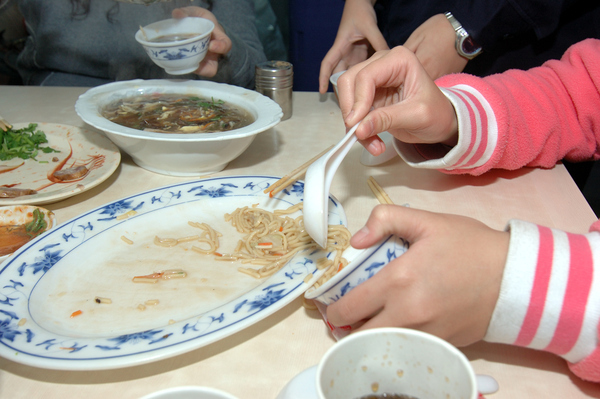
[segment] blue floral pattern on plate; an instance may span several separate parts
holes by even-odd
[[[316,251],[300,253],[291,260],[279,271],[233,301],[185,320],[132,333],[98,337],[90,337],[52,332],[37,323],[30,309],[32,295],[49,271],[82,252],[77,249],[91,248],[103,233],[148,214],[156,218],[169,209],[198,201],[221,201],[225,198],[238,197],[249,205],[261,200],[275,207],[289,207],[302,201],[303,183],[297,183],[270,200],[263,190],[278,179],[270,176],[232,176],[199,180],[155,189],[112,202],[70,220],[25,245],[2,264],[0,271],[0,355],[16,362],[43,368],[69,370],[88,370],[124,367],[155,361],[199,348],[243,329],[272,314],[302,294],[323,273],[315,268],[315,260],[321,257],[334,255]],[[346,224],[346,217],[340,204],[331,197],[330,223]],[[303,281],[311,274],[315,275],[310,282]]]

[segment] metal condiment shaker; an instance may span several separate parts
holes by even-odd
[[[292,109],[293,67],[291,63],[284,61],[266,61],[255,66],[255,89],[260,93],[274,100],[282,108],[283,114],[282,121],[288,119],[292,116]]]

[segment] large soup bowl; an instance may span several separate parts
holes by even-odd
[[[171,80],[133,80],[110,83],[90,89],[80,96],[75,105],[76,112],[87,124],[104,132],[121,150],[130,155],[134,162],[142,168],[158,173],[175,176],[200,176],[221,171],[250,146],[256,135],[273,127],[281,120],[283,113],[278,104],[257,92],[235,86],[205,81]],[[223,132],[178,134],[153,132],[134,129],[111,122],[102,115],[102,110],[108,105],[118,100],[147,94],[175,94],[183,96],[194,96],[223,101],[247,110],[254,117],[254,122],[247,126]]]

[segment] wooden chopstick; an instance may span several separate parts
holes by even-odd
[[[322,152],[283,177],[265,189],[264,194],[269,193],[270,197],[271,197],[280,192],[296,181],[302,177],[310,165],[330,150],[335,145],[332,145],[326,149]]]
[[[378,200],[381,204],[394,204],[393,202],[387,194],[383,189],[372,176],[370,176],[367,182],[372,191]]]
[[[0,129],[4,130],[2,131],[7,131],[12,128],[12,125],[7,122],[4,118],[0,116]]]

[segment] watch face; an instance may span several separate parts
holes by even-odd
[[[463,52],[468,55],[474,55],[478,53],[481,49],[481,47],[477,46],[471,37],[467,37],[462,40],[462,45],[461,47]]]

